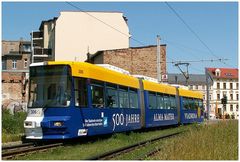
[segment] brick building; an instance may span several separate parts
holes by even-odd
[[[23,40],[17,41],[7,41],[3,40],[2,43],[2,70],[15,71],[15,72],[21,70],[27,72],[28,72],[29,62],[30,64],[31,46],[31,42],[29,41],[21,41]]]
[[[99,51],[92,55],[89,55],[87,62],[89,62],[95,64],[108,64],[116,66],[128,71],[132,74],[143,75],[154,78],[157,78],[157,46],[155,45],[151,45],[153,46],[134,47],[112,50]],[[166,45],[161,45],[161,73],[162,75],[166,74]]]
[[[28,78],[31,49],[31,45],[30,41],[22,41],[24,40],[16,41],[7,41],[3,40],[2,43],[2,107],[11,109],[15,107],[15,106],[22,107],[24,104],[24,108],[26,107],[27,95],[28,90],[27,89]]]

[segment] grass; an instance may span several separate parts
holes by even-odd
[[[27,114],[26,112],[18,112],[13,115],[9,113],[9,110],[4,110],[3,108],[2,113],[2,142],[4,143],[8,142],[17,141],[21,140],[21,136],[24,132],[24,128],[23,123],[26,118]]]
[[[165,141],[161,147],[161,151],[153,157],[147,159],[150,160],[238,160],[238,120],[225,120],[217,124],[207,125],[202,125],[199,127],[193,127],[185,134]]]
[[[175,132],[181,130],[186,129],[186,127],[180,127],[176,128],[172,128],[168,129],[151,131],[147,132],[131,132],[130,134],[122,133],[117,133],[112,135],[111,137],[103,139],[104,138],[97,139],[94,141],[90,141],[86,143],[80,143],[75,145],[65,146],[51,150],[47,152],[44,152],[30,155],[22,157],[18,157],[17,160],[83,160],[103,153],[115,149],[119,148],[142,141],[162,135],[164,135]]]
[[[207,125],[203,124],[199,125],[195,124],[174,128],[144,132],[131,132],[130,134],[120,133],[115,134],[108,138],[100,138],[86,142],[62,147],[50,150],[47,152],[38,153],[16,158],[16,160],[83,160],[96,155],[132,144],[148,139],[162,135],[164,135],[182,130],[188,130],[188,132],[168,139],[161,140],[141,148],[132,152],[127,153],[120,156],[113,160],[136,160],[143,157],[147,153],[158,148],[162,150],[150,158],[145,158],[145,160],[238,160],[238,121],[234,120],[229,120],[215,124]]]

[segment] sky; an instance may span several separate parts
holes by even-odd
[[[84,11],[118,11],[123,13],[128,20],[128,26],[133,39],[130,40],[130,47],[156,45],[156,38],[159,34],[161,38],[160,44],[167,44],[167,69],[168,73],[181,73],[172,61],[182,61],[190,63],[189,70],[189,74],[203,74],[205,71],[205,67],[234,68],[238,68],[238,2],[148,2],[70,2],[74,5]],[[51,19],[59,16],[60,11],[77,11],[77,9],[65,2],[8,2],[6,1],[2,3],[2,40],[18,40],[22,38],[25,40],[30,40],[30,32],[38,30],[41,23],[41,21]],[[200,61],[203,60],[215,60],[217,59],[228,59],[224,61]],[[185,71],[187,67],[180,67]]]

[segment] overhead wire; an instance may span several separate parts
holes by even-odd
[[[213,53],[213,52],[209,47],[200,37],[186,22],[178,13],[169,3],[165,1],[165,3],[168,7],[181,21],[194,36],[201,42],[204,47],[205,45],[205,47],[209,52],[210,54],[218,59],[219,59],[219,57]],[[226,63],[222,61],[220,62],[226,65],[231,67],[231,65],[226,64]]]
[[[136,42],[142,45],[146,45],[145,44],[138,40],[132,37],[131,38],[129,34],[126,34],[116,28],[109,24],[96,17],[89,13],[81,9],[77,6],[71,3],[72,2],[65,1],[66,3],[80,11],[86,14],[102,23],[109,27],[125,36],[126,36]]]
[[[79,11],[84,13],[95,19],[109,27],[125,36],[131,39],[139,44],[144,45],[142,46],[146,46],[146,44],[141,41],[137,40],[137,39],[131,36],[131,37],[127,34],[124,33],[118,29],[107,23],[91,14],[90,13],[83,10],[77,6],[71,3],[72,2],[65,1],[67,4],[73,7]],[[169,59],[173,61],[170,62],[176,62],[176,61],[168,56],[165,56]],[[198,69],[196,69],[199,71],[202,71]],[[164,40],[166,41],[165,38]],[[167,61],[166,63],[168,63]]]
[[[71,3],[72,2],[65,1],[67,4],[84,13],[95,19],[109,27],[125,36],[140,44],[144,46],[146,46],[146,44],[140,41],[135,38],[131,37],[133,36],[129,37],[129,35],[122,32],[111,25],[105,22],[89,13],[83,10],[77,6]],[[168,56],[166,56],[167,58],[173,61],[175,60],[173,59]]]

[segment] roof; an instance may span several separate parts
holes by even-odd
[[[114,49],[104,50],[98,51],[94,54],[88,54],[88,59],[85,61],[89,61],[93,59],[99,55],[103,54],[104,52],[113,51],[124,50],[139,49],[147,48],[156,47],[156,45],[149,45],[147,46],[132,47],[126,48]],[[166,46],[166,44],[161,44],[161,46]]]
[[[176,88],[172,86],[164,84],[155,83],[150,81],[143,80],[144,91],[145,90],[147,90],[155,92],[159,92],[173,95],[176,95]]]
[[[92,13],[90,12],[95,13],[124,13],[120,11],[79,11],[67,10],[69,11],[66,10],[64,11],[60,11],[63,12],[85,12]]]
[[[176,92],[176,87],[170,85],[158,83],[151,82],[149,81],[143,80],[144,90],[148,90],[150,91],[163,93],[172,95],[176,95],[177,91]],[[196,98],[201,99],[203,98],[203,94],[200,92],[188,90],[182,89],[184,88],[179,88],[179,95],[185,97]]]
[[[90,78],[98,80],[106,81],[107,82],[135,88],[139,88],[139,83],[138,79],[128,75],[117,72],[98,66],[88,63],[82,62],[78,62],[60,61],[50,61],[46,63],[49,65],[67,65],[71,66],[72,70],[72,75],[78,77]]]
[[[122,13],[124,12],[114,11],[61,11],[60,14],[63,12],[77,12],[82,13],[80,12],[89,13]],[[47,20],[43,20],[40,25],[39,30],[41,31],[43,29],[43,25],[48,22],[52,22],[57,20],[58,18],[59,17],[54,17],[51,19]],[[124,15],[123,17],[126,22],[127,22],[127,19]]]
[[[205,74],[191,74],[189,75],[188,84],[191,85],[201,85],[206,84],[206,78]],[[172,73],[174,74],[168,74],[168,83],[173,84],[187,85],[186,84],[186,78],[182,75],[184,74],[176,74]]]
[[[203,99],[203,93],[198,91],[184,90],[186,89],[179,88],[179,94],[180,96],[194,98]]]
[[[12,52],[2,55],[2,57],[14,56],[15,57],[22,57],[22,53],[21,55],[18,51],[10,51]]]
[[[54,17],[54,18],[47,20],[42,21],[39,28],[40,32],[42,28],[43,30],[43,25],[48,22],[56,21],[58,18],[59,17]]]
[[[212,75],[213,78],[222,79],[238,79],[238,69],[236,68],[207,68],[207,69]],[[216,70],[218,69],[220,70],[220,74],[218,77],[216,74]]]

